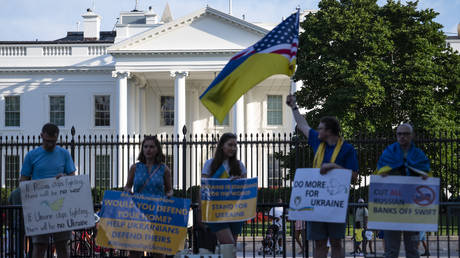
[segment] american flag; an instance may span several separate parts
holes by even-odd
[[[277,26],[271,31],[263,38],[255,44],[235,55],[231,60],[235,60],[243,57],[247,57],[255,53],[273,53],[282,55],[286,57],[290,62],[296,57],[298,45],[299,23],[299,11],[290,16]]]

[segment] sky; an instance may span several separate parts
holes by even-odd
[[[86,12],[87,7],[91,9],[102,17],[101,30],[106,31],[113,30],[120,11],[129,11],[134,9],[136,0],[0,0],[0,41],[54,40],[65,36],[67,31],[77,31],[77,23],[80,22],[80,30],[82,30],[82,14]],[[301,9],[318,9],[318,0],[232,0],[232,14],[240,18],[244,15],[249,22],[262,22],[276,24],[295,10],[299,5]],[[230,0],[139,0],[138,10],[147,10],[150,5],[160,17],[168,1],[174,19],[185,16],[208,5],[223,12],[228,13]],[[419,8],[424,9],[430,8],[439,13],[436,21],[444,26],[443,31],[448,35],[457,35],[457,25],[460,21],[460,0],[419,0]],[[380,5],[384,4],[387,0],[377,0]]]

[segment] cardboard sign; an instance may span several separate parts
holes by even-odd
[[[105,191],[98,227],[98,233],[96,239],[97,245],[117,249],[143,251],[173,255],[183,248],[187,232],[187,226],[190,203],[190,199],[174,198],[165,198],[158,196],[142,194],[130,194],[125,192],[113,191]]]
[[[203,178],[201,182],[201,198],[202,220],[204,222],[212,223],[245,221],[254,218],[256,213],[257,199],[258,182],[257,178],[241,179],[234,180],[226,179],[219,179]]]
[[[325,175],[321,175],[318,168],[299,168],[296,171],[292,189],[289,210],[289,220],[296,220],[322,222],[345,223],[352,170],[336,169],[330,171]]]
[[[370,179],[369,196],[369,209],[368,228],[372,229],[387,230],[410,231],[424,231],[435,232],[438,230],[439,196],[440,182],[439,178],[429,178],[424,181],[421,177],[405,176],[388,176],[384,177],[377,175],[372,175]]]
[[[26,235],[29,236],[87,228],[93,227],[95,222],[93,205],[88,175],[80,175],[78,176],[64,176],[58,179],[53,178],[47,179],[26,181],[20,182],[21,195],[23,208],[24,220]]]

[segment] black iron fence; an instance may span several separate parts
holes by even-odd
[[[296,230],[295,222],[287,220],[286,215],[282,217],[281,225],[274,228],[275,222],[268,216],[271,209],[280,206],[283,210],[287,210],[287,203],[266,203],[257,205],[257,217],[244,223],[242,232],[239,236],[237,245],[238,257],[312,257],[314,246],[311,241],[306,241],[303,237],[308,227],[308,223],[303,230]],[[460,202],[440,203],[439,224],[444,223],[439,228],[438,232],[427,232],[426,242],[431,256],[442,257],[459,257],[460,241],[460,233],[458,229],[460,217]],[[16,258],[29,257],[33,249],[33,245],[28,237],[24,237],[24,228],[22,221],[21,206],[0,206],[0,213],[2,217],[0,231],[1,236],[0,245],[0,257]],[[127,257],[128,251],[124,250],[117,250],[103,247],[96,245],[97,225],[96,227],[72,232],[72,238],[68,243],[71,257]],[[182,254],[191,254],[198,251],[200,247],[209,247],[209,243],[205,243],[203,236],[199,234],[200,228],[191,226],[189,231]],[[378,237],[378,231],[373,231],[372,240],[361,244],[361,250],[366,251],[368,257],[383,257],[383,240]],[[351,226],[346,232],[346,236],[342,243],[346,256],[358,257],[353,239],[357,231]],[[354,224],[354,213],[357,207],[366,206],[366,204],[350,203],[347,219],[350,225]],[[51,241],[47,253],[48,258],[54,257],[55,251]],[[400,255],[404,256],[404,248],[402,248]],[[421,245],[418,251],[423,252]],[[296,235],[300,236],[296,242]]]
[[[260,191],[259,202],[275,202],[279,198],[289,198],[291,182],[296,167],[311,167],[313,154],[304,137],[290,134],[246,134],[238,136],[238,157],[246,166],[249,177],[258,177]],[[69,150],[77,168],[77,174],[89,176],[93,190],[95,203],[101,200],[103,190],[121,188],[125,184],[129,167],[136,162],[143,136],[137,135],[120,136],[116,135],[76,135],[74,127],[69,135],[61,136],[58,141],[59,145]],[[212,157],[219,135],[215,134],[197,135],[188,135],[185,126],[183,136],[167,135],[158,135],[166,158],[166,163],[173,171],[173,187],[184,196],[189,197],[194,187],[200,184],[202,167],[207,159]],[[459,163],[459,132],[438,132],[433,134],[418,134],[415,140],[416,145],[426,152],[431,161],[431,165],[434,176],[441,178],[442,202],[458,198],[460,190]],[[0,195],[0,203],[5,204],[10,191],[18,186],[19,173],[26,153],[40,145],[40,138],[36,136],[0,136],[0,184],[2,188]],[[394,141],[394,135],[360,135],[347,140],[356,147],[359,161],[359,178],[353,184],[350,202],[356,201],[359,197],[367,199],[367,187],[369,183],[369,175],[375,171],[377,161],[384,148]]]
[[[296,167],[311,167],[313,154],[304,137],[294,134],[246,134],[238,136],[238,157],[245,164],[249,177],[258,177],[259,184],[258,203],[258,218],[245,224],[241,240],[244,246],[243,253],[248,252],[248,257],[257,254],[258,244],[264,236],[269,222],[264,213],[268,212],[269,207],[280,198],[285,202],[289,201],[291,183]],[[94,203],[99,203],[105,190],[121,188],[126,182],[129,166],[135,163],[143,137],[139,135],[120,136],[116,135],[77,135],[72,128],[72,134],[61,136],[57,144],[69,150],[77,168],[77,174],[88,175],[92,186]],[[433,174],[441,179],[441,202],[439,232],[428,236],[439,252],[447,254],[457,252],[459,243],[458,217],[451,214],[459,207],[454,205],[459,198],[459,132],[438,132],[431,134],[418,134],[415,140],[417,146],[426,152],[431,161]],[[195,135],[187,135],[185,127],[183,136],[167,135],[158,135],[167,164],[173,170],[173,184],[176,196],[192,198],[199,189],[202,167],[207,159],[211,158],[219,138],[219,134]],[[2,257],[12,250],[10,245],[14,244],[21,250],[29,250],[28,241],[16,241],[10,236],[21,232],[21,228],[13,225],[10,219],[17,215],[18,207],[7,206],[9,193],[18,186],[19,174],[26,153],[40,145],[40,138],[36,136],[0,136],[0,207],[2,218],[0,251]],[[384,148],[395,140],[394,135],[360,135],[347,140],[356,147],[359,161],[359,175],[357,181],[353,182],[350,197],[350,209],[347,230],[348,239],[353,235],[353,204],[360,198],[367,200],[369,176],[375,170],[377,161]],[[82,248],[91,249],[91,256],[124,256],[124,251],[101,249],[93,243],[88,247],[85,243],[94,237],[93,229],[74,233],[75,239],[71,247],[74,257],[83,257],[78,254]],[[287,229],[283,237],[291,251],[290,256],[296,253],[293,237],[295,231],[293,223],[286,221]],[[304,254],[311,254],[311,246],[305,243],[308,248]]]

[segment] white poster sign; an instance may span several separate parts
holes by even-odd
[[[296,171],[291,194],[289,210],[289,219],[293,220],[312,221],[323,222],[344,223],[346,219],[346,213],[347,209],[351,177],[352,173],[351,170],[341,169],[335,169],[330,171],[325,175],[320,175],[320,168],[299,168]]]
[[[25,181],[20,183],[21,194],[26,235],[29,236],[80,229],[93,227],[95,223],[94,218],[94,212],[90,187],[88,175],[81,175],[79,176],[65,176],[58,179],[52,178],[48,179]]]
[[[408,176],[389,176],[383,177],[379,175],[373,175],[370,177],[369,198],[369,209],[368,228],[372,229],[410,231],[425,231],[434,232],[438,231],[439,200],[440,186],[440,179],[431,177],[425,180],[420,177]]]

